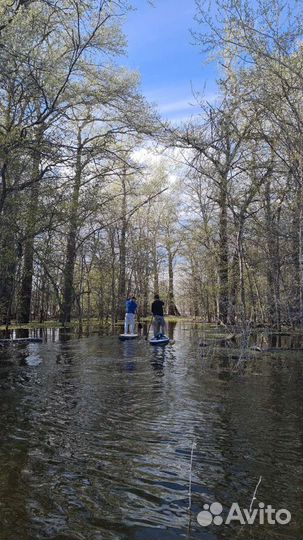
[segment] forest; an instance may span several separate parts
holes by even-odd
[[[201,69],[201,88],[193,90],[193,99],[200,112],[177,124],[163,120],[157,110],[140,92],[140,74],[126,69],[120,59],[128,47],[123,32],[123,22],[130,8],[126,0],[0,0],[0,324],[56,321],[67,325],[73,320],[96,320],[112,325],[124,316],[124,302],[129,293],[137,296],[141,317],[149,316],[152,294],[159,293],[166,303],[166,314],[231,325],[243,323],[253,326],[298,327],[303,325],[303,10],[301,2],[273,0],[215,0],[210,10],[204,0],[196,0],[196,14],[191,37],[198,49],[218,64],[220,75],[217,98],[210,103],[203,94],[203,65]]]

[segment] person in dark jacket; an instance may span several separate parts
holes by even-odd
[[[154,335],[155,337],[160,333],[164,335],[165,334],[166,326],[163,309],[164,305],[164,303],[160,298],[158,294],[154,294],[154,302],[152,303],[151,310],[154,317],[153,323]]]

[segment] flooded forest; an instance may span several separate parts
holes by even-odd
[[[278,2],[266,11],[262,1],[256,2],[254,18],[243,6],[222,12],[218,28],[206,31],[203,2],[197,2],[195,42],[197,48],[213,50],[221,67],[217,95],[211,104],[203,96],[203,69],[201,73],[201,93],[192,96],[200,110],[179,124],[166,122],[140,92],[139,74],[125,69],[121,55],[126,47],[121,16],[128,11],[125,2],[40,1],[1,2],[0,53],[1,70],[0,86],[0,320],[2,324],[56,321],[67,325],[71,320],[96,319],[112,324],[123,317],[125,297],[134,291],[139,301],[141,316],[148,316],[151,294],[159,292],[165,297],[167,313],[232,324],[266,325],[279,329],[284,325],[295,328],[303,324],[302,149],[302,90],[301,7],[280,21],[287,8]]]
[[[177,2],[174,10],[169,0],[84,0],[0,0],[0,540],[233,540],[297,540],[302,537],[303,440],[303,4],[294,0],[226,0]],[[133,11],[167,9],[167,23],[190,6],[194,11],[187,38],[201,59],[200,85],[191,84],[191,101],[187,116],[169,118],[143,89],[142,74],[127,64],[129,21]],[[206,63],[213,65],[216,87],[211,96],[206,90]],[[186,62],[176,47],[175,70],[181,73]],[[142,16],[146,53],[151,29]]]

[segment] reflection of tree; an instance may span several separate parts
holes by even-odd
[[[6,392],[1,389],[0,406],[1,430],[0,439],[1,443],[0,452],[1,467],[0,470],[0,502],[1,536],[3,539],[18,538],[23,539],[30,538],[28,534],[28,517],[26,505],[26,495],[28,488],[26,478],[27,473],[29,442],[25,435],[28,428],[28,421],[19,414],[22,409],[22,394],[16,392],[12,397],[11,391]]]
[[[204,491],[202,503],[216,500],[221,502],[225,507],[230,507],[232,502],[238,501],[241,506],[248,508],[259,476],[264,478],[259,488],[257,499],[276,508],[288,508],[291,512],[299,511],[296,486],[298,485],[298,464],[300,460],[303,434],[302,423],[298,426],[299,407],[302,411],[302,402],[300,398],[299,385],[303,375],[301,366],[297,363],[296,374],[289,379],[288,369],[275,359],[271,362],[263,360],[262,379],[246,374],[246,378],[232,377],[223,382],[214,381],[212,387],[208,389],[205,384],[200,390],[203,394],[208,410],[204,412],[204,426],[196,427],[195,432],[198,447],[195,466]],[[268,529],[254,525],[253,531],[242,530],[238,538],[249,538],[264,539],[264,532]],[[236,530],[232,527],[221,528],[220,538],[234,538]],[[200,407],[203,403],[197,394],[197,416],[202,413]]]
[[[177,323],[172,321],[168,321],[167,328],[168,326],[168,336],[172,341],[174,338],[174,333],[176,326]]]
[[[157,444],[164,438],[160,430],[153,431],[159,415],[165,417],[166,411],[162,407],[162,385],[157,381],[151,385],[150,369],[145,376],[142,372],[149,363],[144,366],[132,355],[136,370],[133,374],[125,370],[125,361],[113,361],[119,356],[121,344],[115,344],[112,351],[109,347],[104,354],[100,354],[99,345],[100,341],[82,342],[72,340],[55,346],[53,350],[48,350],[44,360],[40,387],[30,386],[23,404],[21,418],[27,419],[26,436],[31,442],[27,466],[28,472],[29,495],[22,494],[23,504],[30,508],[31,515],[24,518],[24,529],[29,525],[43,535],[51,528],[55,531],[66,531],[66,515],[69,515],[69,531],[87,532],[87,519],[88,513],[100,531],[113,530],[122,522],[121,513],[126,517],[131,511],[135,512],[146,493],[148,506],[151,500],[158,501],[159,489],[146,481],[152,481],[153,471],[158,459]],[[149,458],[151,444],[155,446]],[[154,463],[149,470],[150,461]]]
[[[1,456],[0,500],[7,523],[2,526],[3,538],[28,540],[43,535],[91,536],[97,531],[100,536],[115,538],[145,538],[145,526],[151,538],[161,537],[164,529],[175,538],[186,530],[187,519],[189,463],[192,443],[196,441],[193,469],[193,517],[201,510],[204,503],[217,501],[228,507],[235,501],[248,508],[259,475],[264,476],[258,492],[258,499],[279,508],[285,507],[295,514],[298,505],[297,490],[302,480],[300,463],[303,440],[301,387],[303,376],[302,363],[293,361],[291,373],[286,361],[262,359],[259,370],[263,378],[255,376],[248,370],[241,375],[232,371],[233,365],[227,358],[214,357],[211,371],[201,370],[196,346],[202,327],[193,329],[183,322],[175,326],[176,346],[150,348],[145,341],[122,343],[111,337],[97,337],[42,346],[39,350],[43,362],[38,370],[21,369],[23,385],[14,396],[6,389],[1,396]],[[238,538],[262,540],[272,533],[255,525],[252,530],[244,527]],[[235,539],[238,528],[221,526],[217,537]],[[204,533],[193,518],[191,540],[203,538]],[[230,365],[229,377],[220,378],[221,369],[227,374]]]

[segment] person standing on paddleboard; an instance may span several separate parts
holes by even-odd
[[[137,305],[135,296],[130,297],[126,302],[126,312],[125,316],[124,333],[127,334],[134,334],[135,326],[135,316],[137,312]],[[130,332],[127,331],[130,330]]]
[[[156,337],[160,331],[163,335],[165,334],[166,324],[165,322],[163,309],[164,303],[160,298],[158,294],[154,294],[154,302],[152,303],[151,310],[154,317],[153,325],[154,331],[154,337]]]

